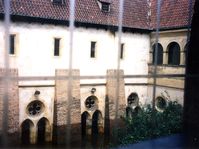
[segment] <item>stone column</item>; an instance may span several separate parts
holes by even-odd
[[[104,110],[109,112],[110,113],[105,113],[105,117],[107,117],[107,114],[109,114],[110,124],[111,128],[114,122],[114,120],[120,120],[120,117],[123,116],[124,116],[126,104],[125,106],[125,92],[124,81],[124,77],[123,79],[124,74],[123,70],[119,70],[119,83],[117,83],[117,74],[118,74],[117,70],[107,70],[107,75],[106,92],[106,104],[110,105],[105,107],[110,109],[107,110],[107,109]],[[119,95],[118,103],[118,115],[117,119],[115,116],[116,110],[116,105],[117,95]],[[119,84],[119,94],[117,92],[117,84]]]
[[[10,141],[14,142],[12,143],[18,143],[19,139],[19,100],[18,87],[18,83],[17,76],[18,78],[18,73],[17,69],[9,69],[9,78],[10,78],[8,82],[8,109],[7,113],[8,131],[10,137],[11,135]],[[5,78],[5,69],[0,69],[0,130],[2,130],[2,125],[3,109],[3,103],[5,92],[4,88],[5,86],[3,78]],[[14,77],[15,79],[12,78]]]
[[[165,51],[163,53],[163,64],[168,64],[168,53],[169,52]]]
[[[183,50],[180,54],[180,65],[185,65],[185,56],[186,56],[184,51]]]
[[[67,70],[56,70],[56,76],[57,78],[55,82],[55,95],[54,114],[54,123],[56,136],[54,136],[59,144],[62,144],[66,143],[66,137],[65,139],[67,127],[68,119],[70,119],[71,133],[71,141],[77,141],[77,139],[80,139],[81,133],[81,114],[80,95],[80,77],[79,79],[80,74],[79,70],[72,70],[72,74],[73,78],[71,83],[72,95],[72,99],[70,99],[71,103],[70,106],[67,104],[69,104],[68,93],[68,79],[69,71]],[[70,115],[68,113],[70,109]],[[71,108],[69,109],[68,109],[69,106]]]

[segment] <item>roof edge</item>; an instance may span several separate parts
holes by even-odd
[[[162,27],[158,30],[161,31],[175,30],[177,30],[188,29],[186,30],[191,29],[191,26],[187,25],[183,25],[185,26],[181,26],[167,27]],[[153,32],[157,30],[154,28],[151,30]]]
[[[37,23],[45,24],[60,25],[69,26],[69,20],[62,20],[54,19],[44,18],[28,16],[18,15],[11,15],[11,20],[14,22],[20,22]],[[118,30],[118,26],[102,24],[97,24],[89,22],[85,22],[75,21],[75,26],[78,27],[93,28],[109,30],[113,32],[117,32]],[[122,30],[124,31],[122,32],[128,32],[145,33],[149,33],[153,30],[140,28],[135,28],[127,27],[123,26]],[[4,13],[0,13],[0,19],[3,20],[4,18]]]

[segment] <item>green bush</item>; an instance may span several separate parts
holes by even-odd
[[[125,122],[125,129],[123,128],[117,128],[119,129],[112,131],[117,134],[117,142],[119,145],[123,145],[131,143],[134,143],[145,140],[159,137],[163,136],[182,132],[182,113],[183,109],[181,105],[176,102],[172,102],[170,101],[167,106],[163,112],[159,112],[155,110],[154,111],[150,105],[146,106],[148,107],[143,108],[135,115],[130,119],[128,118],[122,118]]]

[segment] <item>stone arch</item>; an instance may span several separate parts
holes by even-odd
[[[157,47],[157,65],[162,65],[163,63],[163,48],[161,44],[159,43],[157,43],[158,44]],[[152,47],[153,52],[152,63],[155,64],[155,56],[156,48],[156,42]]]
[[[37,126],[37,142],[38,144],[42,144],[51,140],[51,130],[50,123],[48,119],[44,117],[43,117],[38,121]]]
[[[139,105],[139,98],[137,93],[134,92],[130,94],[127,99],[128,106],[132,107],[135,106]]]
[[[105,132],[104,131],[103,126],[103,118],[101,112],[98,110],[97,110],[93,113],[92,120],[92,134],[95,135],[101,133]]]
[[[86,111],[82,113],[81,118],[81,123],[82,135],[84,136],[88,134],[91,134],[91,128],[92,122],[90,114]]]
[[[33,136],[34,138],[33,133],[33,131],[34,125],[32,121],[28,119],[26,119],[26,120],[22,122],[21,127],[21,143],[24,144],[32,144],[33,142]]]
[[[89,110],[93,110],[98,108],[98,98],[96,96],[92,95],[88,97],[87,97],[85,101],[85,107]]]
[[[176,42],[172,42],[167,46],[168,54],[168,64],[171,65],[180,65],[180,53],[181,49],[180,51],[180,45]]]

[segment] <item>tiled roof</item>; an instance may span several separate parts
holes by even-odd
[[[45,19],[66,20],[66,22],[69,18],[69,0],[65,0],[65,4],[61,5],[57,4],[53,4],[51,0],[11,0],[11,11],[12,15],[23,16],[36,17]],[[123,26],[126,27],[132,28],[147,29],[154,28],[156,24],[156,0],[128,0],[124,0],[124,5]],[[75,20],[79,22],[85,23],[89,23],[106,25],[110,25],[117,26],[118,24],[119,4],[119,0],[99,0],[102,1],[110,2],[110,12],[102,12],[99,7],[96,0],[76,0]],[[161,27],[173,27],[186,26],[188,22],[188,0],[163,0],[161,12]],[[0,13],[4,13],[2,0],[0,0]],[[151,8],[149,3],[151,1]],[[151,17],[150,14],[150,9],[151,11]]]
[[[189,15],[189,8],[191,0],[162,0],[161,6],[160,17],[160,27],[163,28],[175,28],[187,26],[189,22],[188,21],[190,20]],[[156,17],[157,7],[157,0],[152,0],[151,3],[151,28],[156,28],[156,21],[157,15]],[[193,10],[193,5],[195,1],[196,0],[192,0],[192,7],[191,7]],[[192,17],[192,12],[191,15]]]

